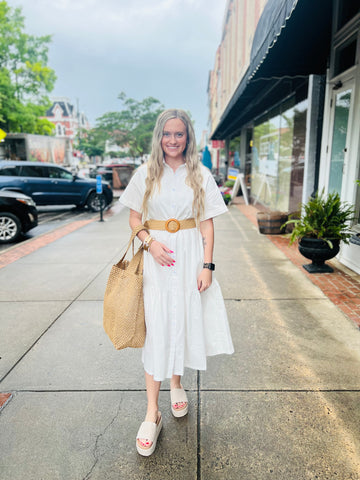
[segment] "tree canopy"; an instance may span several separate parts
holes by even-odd
[[[21,8],[10,8],[6,1],[0,1],[0,127],[6,131],[45,134],[51,134],[54,128],[53,124],[46,119],[42,118],[51,104],[47,95],[53,89],[56,78],[54,71],[48,65],[48,46],[51,41],[51,36],[42,36],[38,37],[24,33],[24,18],[21,13]]]
[[[152,135],[157,117],[164,108],[160,101],[152,97],[148,97],[140,101],[127,97],[125,93],[121,92],[118,97],[122,104],[122,109],[118,111],[107,112],[97,119],[95,131],[93,135],[99,146],[99,139],[105,148],[105,141],[109,140],[111,144],[128,148],[129,155],[134,157],[141,156],[150,152]]]

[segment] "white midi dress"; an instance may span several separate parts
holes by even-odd
[[[206,291],[199,293],[197,286],[197,277],[202,269],[204,254],[202,238],[198,228],[180,230],[174,234],[167,231],[150,230],[151,235],[174,252],[175,267],[162,266],[155,261],[150,253],[144,251],[144,263],[143,276],[146,337],[142,353],[142,359],[145,371],[154,376],[154,380],[161,381],[174,375],[183,375],[185,367],[201,370],[206,370],[206,357],[223,353],[230,354],[234,351],[224,302],[220,287],[214,276],[211,285]],[[149,202],[147,219],[166,220],[173,218],[181,220],[193,217],[192,211],[193,189],[184,183],[187,173],[185,164],[178,167],[175,173],[165,162],[160,191],[156,190]],[[205,211],[201,220],[207,220],[228,211],[210,171],[201,165],[205,195]],[[141,213],[147,170],[146,164],[139,167],[121,196],[120,202],[131,209]]]

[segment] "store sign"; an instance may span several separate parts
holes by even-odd
[[[228,171],[228,177],[227,175],[228,180],[236,180],[239,174],[239,169],[233,168],[229,168]]]
[[[212,140],[212,148],[216,149],[221,148],[225,148],[225,141],[223,140]]]

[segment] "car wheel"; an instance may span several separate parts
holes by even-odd
[[[20,235],[22,230],[21,225],[19,218],[14,215],[10,213],[0,212],[0,244],[11,242],[15,241]]]
[[[91,210],[95,212],[99,212],[102,206],[103,211],[104,210],[106,206],[106,201],[104,196],[100,194],[100,195],[94,192],[92,192],[89,196],[87,201],[87,205]]]

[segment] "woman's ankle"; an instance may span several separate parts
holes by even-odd
[[[147,410],[146,414],[145,421],[149,421],[155,423],[156,423],[158,417],[159,411],[157,406],[155,407],[148,407]]]
[[[181,376],[173,376],[170,381],[170,388],[171,390],[175,389],[179,389],[182,388],[181,381]]]

